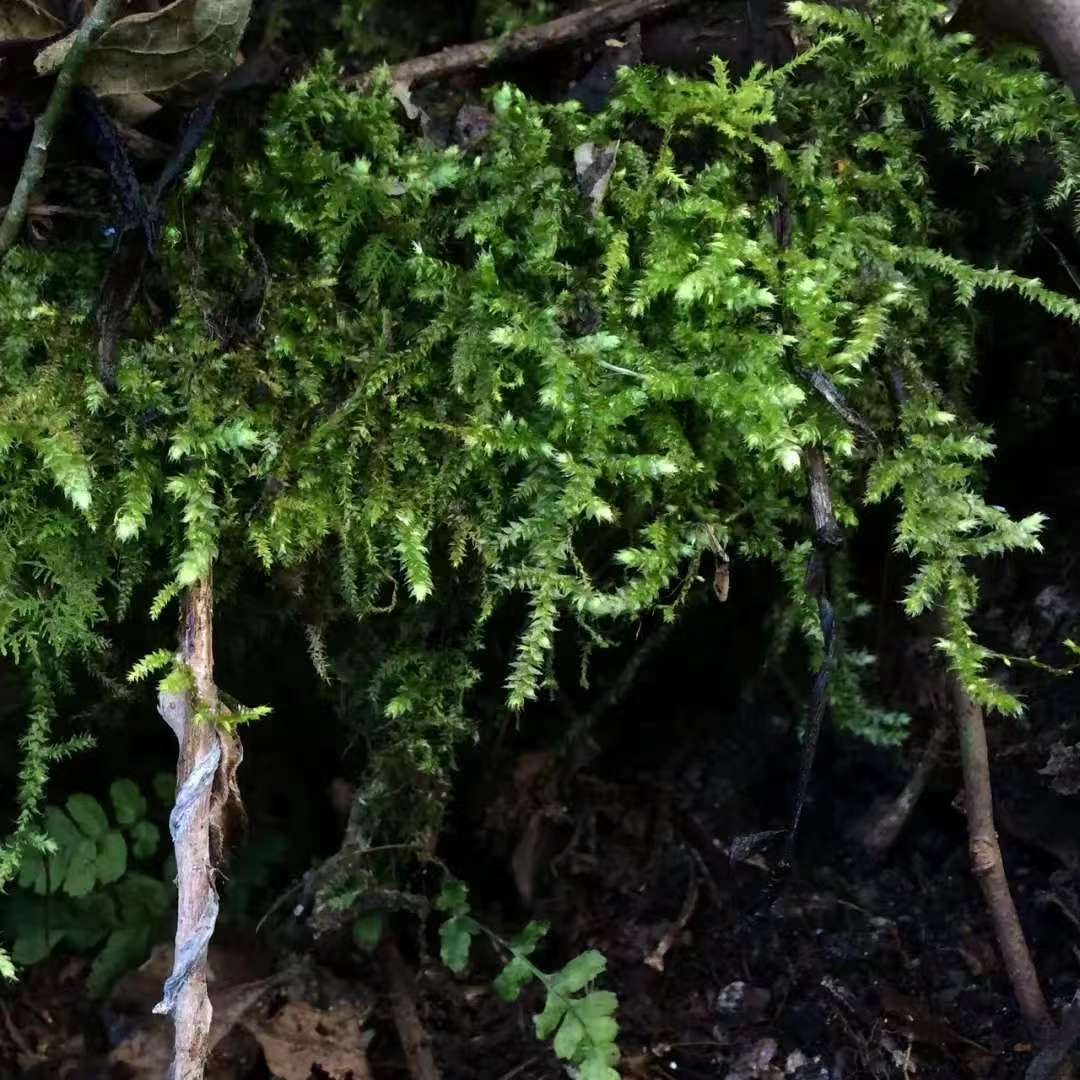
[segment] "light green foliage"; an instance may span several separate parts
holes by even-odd
[[[471,917],[466,885],[448,877],[437,900],[437,909],[449,915],[440,927],[442,961],[457,974],[467,967],[472,939],[478,935],[486,936],[507,959],[493,986],[506,1002],[516,1001],[525,986],[535,979],[541,983],[546,993],[543,1010],[533,1017],[537,1038],[551,1041],[555,1055],[577,1068],[579,1076],[599,1080],[618,1080],[617,1022],[614,1017],[617,1006],[616,994],[594,988],[593,983],[606,969],[606,960],[597,950],[589,950],[573,958],[559,972],[545,972],[530,959],[548,930],[548,923],[531,922],[509,942]]]
[[[160,830],[146,818],[147,801],[133,780],[117,779],[109,788],[115,823],[111,822],[104,806],[90,794],[71,794],[64,807],[46,806],[40,842],[22,858],[15,891],[0,900],[0,925],[13,941],[12,960],[27,966],[46,958],[59,945],[96,954],[88,977],[88,989],[96,996],[105,993],[120,974],[143,961],[151,943],[159,937],[166,926],[172,905],[171,886],[141,869],[132,868],[133,861],[143,865],[160,852]]]
[[[864,499],[892,499],[897,510],[897,546],[913,563],[908,609],[944,608],[948,658],[978,701],[1012,711],[1018,706],[986,677],[990,655],[968,628],[978,594],[970,559],[1037,547],[1040,518],[1015,521],[982,498],[980,468],[991,448],[959,391],[972,371],[973,302],[982,291],[1007,289],[1063,319],[1078,320],[1077,304],[1003,268],[971,267],[953,252],[954,216],[939,208],[926,165],[925,117],[973,168],[992,169],[1040,144],[1063,167],[1054,200],[1074,199],[1080,114],[1070,95],[1020,52],[986,60],[962,37],[940,33],[940,7],[925,0],[883,0],[858,10],[795,4],[816,51],[783,72],[756,71],[737,84],[719,62],[707,81],[642,69],[624,72],[609,108],[590,118],[574,104],[542,105],[507,85],[490,93],[491,130],[470,151],[434,146],[411,127],[383,77],[369,94],[344,88],[329,57],[272,101],[261,135],[221,126],[200,185],[183,190],[160,255],[176,308],[164,327],[138,321],[120,350],[115,394],[97,380],[91,314],[103,266],[96,252],[13,252],[0,270],[0,651],[28,669],[44,702],[67,666],[96,655],[137,588],[147,588],[155,617],[213,562],[227,575],[299,575],[329,615],[307,635],[323,677],[340,680],[342,715],[369,752],[369,813],[386,811],[398,790],[417,791],[406,827],[414,834],[434,827],[454,749],[472,731],[466,699],[493,611],[524,612],[506,679],[508,705],[519,709],[551,681],[553,647],[569,626],[600,642],[648,611],[671,619],[699,580],[699,559],[716,542],[735,560],[767,559],[779,568],[811,645],[818,634],[801,586],[810,529],[800,462],[804,446],[824,449],[841,524],[857,527]],[[53,746],[47,705],[35,705],[24,742],[19,817],[13,841],[0,850],[0,885],[43,839],[36,815]],[[573,160],[578,145],[620,141],[609,188],[594,214],[576,186]],[[228,334],[232,301],[252,281],[256,235],[271,281],[257,327],[248,336]],[[877,434],[865,437],[810,384],[824,375]],[[909,388],[901,417],[889,405],[893,373]],[[451,933],[455,961],[468,943],[464,922]],[[135,667],[142,676],[166,663],[159,651]],[[790,245],[777,241],[777,214],[790,224]]]

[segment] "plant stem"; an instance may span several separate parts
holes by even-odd
[[[994,825],[991,781],[983,711],[971,698],[955,675],[950,675],[953,704],[960,742],[969,846],[973,873],[981,888],[990,913],[1002,958],[1023,1018],[1032,1036],[1042,1044],[1053,1035],[1056,1029],[1045,1000],[1010,890]]]
[[[45,109],[36,121],[27,154],[0,228],[0,257],[4,256],[17,239],[26,217],[30,196],[44,174],[49,147],[77,81],[84,58],[92,43],[112,22],[123,0],[98,0],[93,10],[83,21],[74,36]]]
[[[185,596],[178,660],[191,672],[193,689],[176,692],[161,691],[158,710],[178,737],[177,797],[169,819],[177,866],[178,906],[173,971],[165,985],[163,999],[153,1011],[174,1015],[174,1048],[170,1080],[202,1080],[209,1049],[209,1036],[213,1011],[207,992],[206,969],[207,948],[216,923],[218,907],[210,847],[212,788],[223,753],[216,724],[197,715],[201,711],[216,712],[217,692],[213,676],[213,590],[209,574]]]

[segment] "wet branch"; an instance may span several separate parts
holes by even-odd
[[[30,143],[20,174],[3,220],[0,224],[0,257],[9,250],[17,238],[25,220],[31,194],[41,180],[44,173],[49,148],[76,84],[85,55],[93,42],[111,23],[123,0],[98,0],[89,16],[83,20],[65,57],[46,107],[35,123]]]

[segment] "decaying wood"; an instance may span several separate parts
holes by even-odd
[[[989,909],[1000,952],[1023,1018],[1033,1038],[1043,1044],[1051,1039],[1056,1032],[1011,894],[995,829],[988,749],[982,708],[973,701],[956,677],[950,677],[953,706],[960,744],[969,845],[973,874],[980,886]]]
[[[412,974],[404,960],[391,933],[387,930],[379,947],[378,954],[386,976],[392,1014],[411,1080],[440,1080],[440,1074],[430,1047],[430,1038],[418,1015]]]
[[[473,70],[486,68],[497,62],[504,63],[520,60],[530,55],[624,27],[638,20],[658,17],[688,5],[689,0],[609,0],[577,12],[497,38],[447,47],[435,53],[410,59],[393,68],[392,79],[411,87]],[[352,85],[365,86],[370,82],[370,72],[348,80]]]

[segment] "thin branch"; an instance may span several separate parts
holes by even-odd
[[[211,827],[213,788],[223,754],[216,724],[197,716],[200,709],[216,712],[217,692],[213,675],[213,591],[209,576],[191,588],[185,600],[178,658],[191,674],[194,689],[177,692],[161,691],[158,709],[178,738],[177,795],[169,821],[177,865],[178,906],[173,970],[165,985],[162,1001],[153,1010],[174,1015],[174,1047],[170,1080],[199,1080],[204,1075],[213,1012],[207,992],[206,956],[208,944],[215,928],[219,905],[211,853]]]
[[[392,80],[411,86],[422,84],[494,64],[520,60],[524,57],[626,26],[638,20],[656,17],[688,5],[689,0],[610,0],[538,25],[526,27],[502,37],[448,47],[435,53],[410,59],[392,68]],[[369,85],[372,76],[369,72],[348,79],[347,84],[362,87]]]
[[[665,957],[678,940],[696,910],[699,894],[699,881],[697,864],[692,855],[690,866],[690,882],[679,914],[657,944],[643,959],[644,964],[659,972],[663,972],[665,968]]]
[[[1018,916],[1006,876],[994,823],[991,781],[983,709],[969,697],[956,675],[950,675],[952,698],[960,742],[969,846],[973,873],[980,886],[989,909],[1001,955],[1023,1018],[1032,1036],[1041,1044],[1051,1040],[1056,1032]]]
[[[45,109],[36,121],[31,140],[15,189],[0,227],[0,256],[5,255],[17,238],[24,223],[31,194],[41,180],[44,173],[49,147],[58,127],[72,92],[75,88],[84,58],[93,42],[112,22],[118,9],[122,6],[122,0],[98,0],[89,16],[83,20],[72,41]]]

